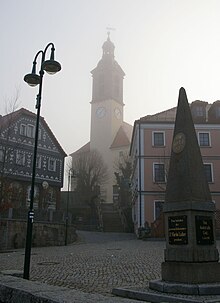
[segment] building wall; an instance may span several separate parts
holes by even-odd
[[[16,208],[29,206],[29,201],[32,175],[33,157],[33,152],[35,141],[35,133],[36,115],[24,109],[21,109],[0,119],[0,175],[5,188],[3,191],[1,187],[1,195],[3,192],[3,202],[0,208],[5,207],[10,203],[10,207]],[[35,185],[36,191],[35,196],[34,208],[55,209],[60,207],[60,190],[63,185],[63,181],[64,159],[65,155],[43,118],[40,121],[37,156],[37,161],[35,177]],[[43,187],[46,181],[47,188]],[[7,194],[10,190],[10,195]]]
[[[156,213],[158,216],[160,205],[160,201],[164,201],[166,184],[166,179],[168,171],[170,154],[173,135],[174,123],[149,123],[143,122],[140,127],[137,123],[133,135],[131,150],[131,156],[134,164],[134,172],[132,180],[132,190],[135,191],[135,183],[140,191],[135,193],[133,200],[133,213],[135,213],[134,221],[136,228],[136,233],[139,226],[144,226],[146,220],[150,225],[156,218]],[[204,164],[211,164],[213,180],[209,184],[212,197],[217,209],[220,209],[220,139],[220,124],[215,124],[206,123],[202,124],[195,124],[195,127],[198,138],[200,133],[205,133],[209,138],[210,146],[200,146],[200,148]],[[164,164],[165,170],[165,182],[155,182],[154,177],[154,164]],[[153,144],[153,136],[154,132],[159,132],[164,133],[165,145],[155,147]],[[140,209],[144,212],[140,215]],[[144,205],[141,206],[141,200]]]
[[[10,249],[24,248],[25,244],[26,230],[26,221],[18,220],[0,219],[0,251]],[[65,224],[53,223],[47,223],[35,222],[33,226],[33,232],[32,245],[36,247],[45,246],[61,246],[65,244]],[[77,238],[75,227],[69,224],[68,229],[68,236],[67,243],[73,243]]]

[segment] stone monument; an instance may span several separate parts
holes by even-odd
[[[170,302],[181,303],[186,302],[193,303],[197,302],[216,303],[220,303],[220,270],[219,255],[216,246],[214,214],[215,208],[214,203],[212,202],[208,184],[206,178],[204,168],[190,109],[184,88],[180,88],[179,97],[174,132],[164,207],[166,243],[166,247],[164,255],[164,261],[161,267],[161,280],[153,281],[149,281],[149,286],[137,288],[116,288],[112,290],[112,293],[119,296],[151,302]]]
[[[159,290],[163,292],[193,294],[220,294],[220,270],[219,255],[216,247],[214,213],[215,207],[212,201],[207,180],[206,179],[204,168],[199,146],[185,90],[181,88],[179,93],[179,97],[176,117],[170,162],[164,206],[166,245],[161,273],[163,279],[159,281],[151,281],[149,285],[150,289]]]

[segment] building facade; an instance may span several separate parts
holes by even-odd
[[[134,168],[132,179],[132,192],[133,214],[133,220],[136,233],[140,227],[146,226],[146,221],[149,225],[159,218],[161,214],[165,196],[166,184],[166,180],[168,171],[176,112],[176,107],[154,115],[145,116],[135,121],[133,131],[130,152]],[[220,209],[220,116],[220,101],[216,101],[212,105],[202,101],[195,101],[190,104],[193,119],[203,160],[205,170],[213,201],[216,205],[216,209]]]
[[[101,200],[108,203],[113,203],[113,185],[115,184],[114,167],[122,152],[123,153],[129,152],[130,142],[132,130],[132,126],[125,122],[124,121],[123,85],[123,81],[125,73],[115,59],[114,52],[115,47],[108,34],[107,42],[106,40],[102,46],[103,52],[102,57],[95,69],[91,70],[93,81],[92,89],[91,116],[90,141],[78,150],[71,154],[72,159],[74,164],[74,159],[82,152],[89,152],[92,150],[97,150],[102,155],[104,162],[108,168],[108,182],[100,187]],[[74,183],[72,187],[74,190]]]
[[[0,116],[0,199],[0,209],[3,210],[9,208],[24,208],[29,207],[31,184],[33,159],[33,155],[35,136],[36,115],[28,110],[23,108],[4,116]],[[38,145],[35,186],[34,209],[59,209],[60,205],[60,191],[63,185],[64,159],[66,155],[47,124],[43,117],[40,118]]]

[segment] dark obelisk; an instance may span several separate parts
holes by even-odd
[[[165,260],[162,264],[162,281],[150,281],[150,288],[166,292],[184,293],[188,293],[190,288],[192,293],[198,294],[205,284],[212,285],[204,288],[205,294],[220,294],[220,270],[219,255],[216,246],[214,216],[215,205],[212,201],[207,180],[205,175],[203,163],[192,118],[185,90],[181,88],[179,93],[179,97],[173,139],[170,163],[164,207],[166,242],[166,247],[164,255]]]

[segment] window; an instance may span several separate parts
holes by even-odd
[[[42,134],[41,129],[39,127],[38,134],[38,140],[41,140]]]
[[[37,156],[36,163],[36,168],[40,169],[41,167],[41,156]]]
[[[198,134],[199,144],[201,147],[210,146],[210,134],[209,132],[203,133],[199,132]]]
[[[220,107],[219,106],[215,108],[215,114],[216,118],[219,118],[220,116]]]
[[[51,171],[56,171],[56,160],[51,158],[49,158],[48,165],[48,170]]]
[[[155,164],[154,162],[153,166],[154,164],[154,182],[165,182],[165,169],[164,164]]]
[[[154,201],[154,218],[155,220],[159,218],[162,212],[163,208],[164,201]]]
[[[204,110],[203,106],[196,106],[193,111],[196,117],[203,117],[204,115]]]
[[[153,146],[159,146],[157,147],[161,146],[165,146],[164,137],[164,132],[153,132]]]
[[[3,162],[4,160],[4,150],[2,149],[0,149],[0,162]]]
[[[210,183],[214,182],[213,181],[213,169],[212,164],[204,164],[205,173],[207,181]]]
[[[16,163],[17,165],[21,165],[24,166],[25,164],[25,153],[22,151],[17,151],[16,156]]]
[[[99,97],[103,97],[104,95],[104,76],[105,75],[101,74],[99,76]]]
[[[27,131],[26,127],[27,128],[25,124],[21,124],[20,127],[20,135],[25,136],[26,136],[26,129]]]
[[[119,81],[120,83],[119,78],[118,76],[115,76],[114,81],[114,91],[115,97],[119,97]]]
[[[34,138],[34,129],[35,129],[33,125],[28,124],[27,127],[27,137],[32,138]]]

